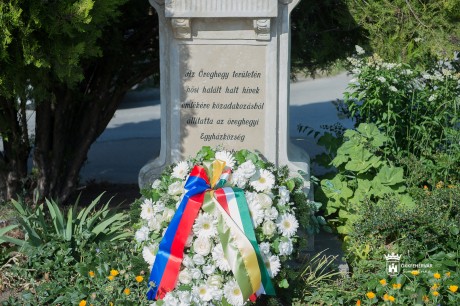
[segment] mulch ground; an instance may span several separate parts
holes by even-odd
[[[137,184],[116,184],[104,182],[98,183],[91,183],[80,187],[71,197],[69,202],[70,204],[74,203],[76,199],[80,196],[79,205],[83,207],[88,205],[97,197],[101,194],[104,193],[101,199],[101,203],[105,203],[110,200],[111,202],[111,206],[119,206],[123,208],[128,208],[135,200],[141,196],[140,193],[139,188]]]

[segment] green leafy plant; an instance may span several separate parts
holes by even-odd
[[[387,138],[385,145],[392,158],[405,167],[406,175],[412,175],[411,164],[420,166],[433,184],[440,180],[447,182],[454,183],[460,180],[460,145],[458,141],[460,137],[460,87],[458,86],[460,78],[460,63],[458,59],[438,61],[428,61],[423,69],[404,64],[385,62],[376,55],[367,56],[363,50],[358,55],[350,59],[351,66],[350,70],[354,77],[347,90],[344,94],[344,103],[357,125],[361,123],[374,123],[383,133]],[[413,162],[407,164],[408,159]],[[420,180],[417,184],[424,184]],[[421,171],[415,171],[417,175]]]
[[[137,260],[139,254],[133,249],[128,241],[109,241],[98,244],[91,243],[87,247],[84,255],[78,262],[69,251],[70,243],[66,241],[50,241],[39,247],[33,248],[33,252],[29,253],[27,260],[22,260],[9,270],[23,278],[24,282],[21,287],[17,289],[20,293],[17,297],[12,297],[9,302],[3,305],[82,305],[84,300],[87,305],[134,305],[147,305],[151,304],[146,299],[146,293],[148,286],[148,266],[141,260]]]
[[[345,235],[350,232],[352,223],[358,219],[360,204],[367,199],[377,202],[390,193],[407,206],[413,205],[413,201],[407,192],[402,168],[391,165],[385,157],[384,145],[387,140],[386,136],[381,133],[374,124],[362,124],[355,130],[347,130],[344,135],[345,141],[337,151],[337,156],[332,160],[332,165],[337,168],[338,172],[332,179],[322,179],[321,188],[325,198],[325,215],[330,217],[329,221],[335,225],[338,232]]]
[[[57,239],[70,242],[74,249],[78,248],[82,249],[89,243],[98,243],[104,241],[112,241],[121,240],[126,238],[131,234],[123,229],[129,222],[125,214],[108,208],[110,201],[98,210],[94,208],[98,205],[102,196],[102,193],[88,206],[78,211],[78,201],[64,213],[55,201],[46,200],[46,210],[44,203],[32,208],[21,201],[12,200],[12,204],[19,215],[18,221],[22,228],[27,233],[25,241],[12,238],[5,235],[5,233],[18,226],[13,224],[0,232],[0,242],[5,241],[22,246],[26,244],[33,247],[38,247],[53,239]]]
[[[420,194],[414,194],[414,201],[418,204],[414,207],[406,207],[394,197],[386,197],[378,203],[366,200],[361,207],[359,219],[353,225],[345,245],[349,261],[358,266],[362,260],[371,258],[378,259],[390,251],[400,254],[404,254],[404,259],[416,262],[426,261],[441,270],[452,269],[460,264],[460,240],[459,236],[460,226],[460,195],[456,186],[447,187],[430,190],[420,190]],[[363,253],[363,246],[367,246],[367,253]]]
[[[457,305],[460,300],[460,295],[458,291],[460,278],[457,272],[447,271],[427,271],[411,270],[392,278],[385,276],[379,279],[373,279],[363,285],[368,291],[360,297],[363,305],[393,305]]]

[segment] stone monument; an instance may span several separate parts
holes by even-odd
[[[267,159],[278,165],[288,165],[292,172],[301,173],[309,183],[309,157],[303,150],[291,144],[288,131],[289,114],[290,38],[290,13],[299,0],[149,0],[159,15],[160,26],[161,144],[160,156],[140,169],[139,184],[142,188],[158,177],[165,166],[193,155],[204,145],[214,146],[221,145],[228,150],[248,149],[260,151]],[[309,185],[304,188],[309,192]]]

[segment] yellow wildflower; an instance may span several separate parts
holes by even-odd
[[[439,279],[441,278],[441,275],[438,273],[434,273],[433,277],[434,275],[434,278]]]
[[[111,275],[107,277],[110,281],[113,281],[115,277],[116,276]]]
[[[411,270],[411,274],[415,276],[419,275],[421,273],[417,270],[413,270],[412,272]]]
[[[361,300],[358,299],[356,303],[356,306],[361,306]]]
[[[135,279],[138,283],[142,282],[144,278],[143,277],[139,275],[140,276],[136,276]]]
[[[438,296],[439,294],[439,292],[438,291],[434,291],[432,292],[433,296]]]
[[[110,271],[110,275],[113,276],[117,276],[119,273],[117,270],[113,269]]]
[[[391,294],[388,298],[389,301],[391,302],[395,302],[395,300],[394,296],[391,296]]]
[[[458,288],[459,287],[455,285],[451,285],[450,287],[449,285],[449,290],[454,293],[457,292]]]
[[[393,289],[401,289],[402,285],[403,284],[398,283],[396,284],[394,284],[392,285]]]
[[[369,299],[374,299],[376,297],[375,292],[374,294],[371,290],[371,292],[367,292],[366,295]]]
[[[436,188],[439,189],[440,189],[444,186],[444,182],[443,181],[439,181],[436,185]]]
[[[86,306],[87,303],[86,300],[82,300],[79,302],[79,306]]]
[[[382,286],[385,286],[387,283],[385,279],[382,279],[379,281]]]
[[[95,277],[95,272],[93,271],[89,271],[89,273],[88,273],[90,277]]]
[[[425,303],[427,303],[429,301],[429,297],[426,295],[424,295],[423,298],[422,298]]]
[[[433,290],[435,290],[439,288],[439,284],[434,283],[434,285],[430,288]]]
[[[386,294],[383,296],[383,300],[386,301],[390,300],[389,299],[389,295],[387,294]]]
[[[114,306],[113,302],[109,302],[109,306]]]
[[[124,292],[125,295],[130,295],[130,293],[131,293],[129,288],[125,288],[123,292]]]
[[[444,274],[448,277],[450,277],[451,276],[451,272],[447,272]]]

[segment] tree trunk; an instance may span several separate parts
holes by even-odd
[[[24,99],[16,101],[13,99],[7,99],[0,96],[0,120],[2,129],[0,133],[2,137],[4,151],[0,153],[0,200],[7,200],[18,197],[18,193],[22,192],[21,188],[26,179],[28,174],[27,163],[29,154],[31,149],[28,135],[26,113],[25,103]]]
[[[37,108],[36,119],[36,142],[34,154],[34,165],[38,171],[37,188],[40,196],[51,198],[61,203],[65,202],[78,185],[79,172],[87,158],[87,154],[92,144],[106,128],[127,91],[133,86],[158,70],[158,64],[144,65],[144,69],[134,74],[128,69],[117,73],[123,77],[114,77],[109,58],[107,63],[103,63],[91,72],[91,84],[86,84],[86,94],[82,94],[82,90],[58,87],[54,89],[52,98],[39,104]]]

